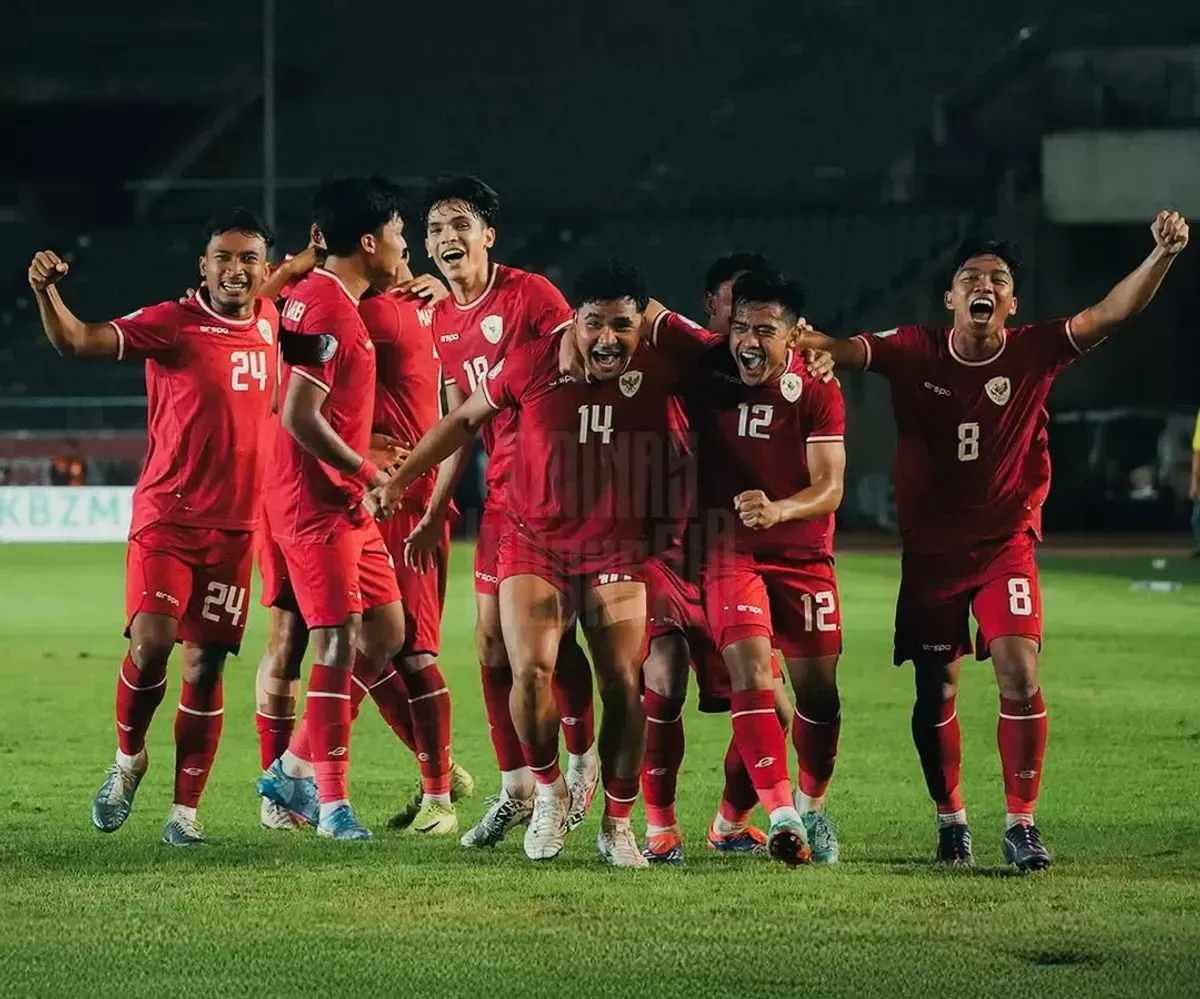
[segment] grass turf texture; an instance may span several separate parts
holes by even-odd
[[[704,833],[719,791],[729,719],[686,714],[688,749],[679,792],[688,859],[682,870],[612,871],[594,855],[595,815],[572,836],[558,861],[536,867],[523,857],[519,833],[490,853],[388,832],[383,822],[409,791],[417,768],[367,703],[355,734],[351,789],[359,814],[378,834],[374,844],[334,844],[307,834],[266,833],[257,826],[253,674],[264,636],[265,614],[255,606],[243,656],[228,665],[224,740],[201,811],[211,842],[197,851],[173,851],[157,841],[170,798],[175,674],[149,737],[151,768],[126,827],[109,837],[90,827],[88,806],[114,750],[112,704],[122,641],[122,546],[0,546],[0,992],[9,996],[335,995],[494,996],[627,995],[663,997],[732,994],[852,996],[1179,996],[1200,994],[1200,800],[1199,571],[1181,559],[1156,572],[1148,556],[1043,558],[1047,635],[1043,674],[1051,713],[1051,740],[1040,820],[1057,865],[1043,876],[1011,877],[999,866],[1003,800],[995,743],[996,695],[987,665],[966,667],[958,705],[964,733],[964,786],[980,866],[966,873],[934,870],[932,816],[908,733],[911,676],[888,665],[897,560],[887,555],[847,555],[839,563],[847,641],[841,672],[844,725],[830,808],[839,824],[843,862],[837,869],[790,871],[762,859],[717,857],[704,848]],[[465,829],[496,782],[473,656],[469,550],[458,549],[447,611],[442,668],[455,693],[455,754],[480,780],[480,794],[459,811]],[[1132,593],[1130,579],[1176,578],[1188,584],[1178,593]]]

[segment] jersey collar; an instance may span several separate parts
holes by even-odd
[[[486,299],[490,294],[494,287],[497,277],[499,266],[493,262],[489,264],[490,273],[488,281],[480,295],[471,301],[466,303],[459,303],[452,295],[450,296],[456,309],[460,311],[471,311]]]
[[[357,308],[360,300],[352,294],[337,275],[329,271],[322,267],[315,267],[311,273],[333,280]]]
[[[229,326],[240,327],[248,327],[255,323],[257,316],[257,309],[253,310],[250,316],[244,319],[239,319],[223,315],[215,310],[208,302],[204,293],[204,289],[197,289],[192,296],[194,301],[199,305],[200,309],[216,320]]]
[[[999,358],[1003,354],[1007,344],[1007,328],[1002,328],[1002,336],[1000,348],[995,354],[986,359],[974,361],[963,358],[955,349],[953,338],[954,328],[950,327],[947,334],[947,342],[950,355],[955,361],[965,366],[978,367],[990,364]]]

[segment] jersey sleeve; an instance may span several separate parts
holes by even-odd
[[[161,358],[172,353],[176,346],[179,328],[184,320],[178,302],[164,302],[156,305],[145,307],[118,319],[110,320],[110,325],[115,329],[118,339],[117,360],[130,359]]]
[[[555,285],[542,275],[530,274],[525,291],[527,311],[530,323],[537,337],[544,337],[556,332],[571,320],[573,313],[560,290]]]
[[[724,338],[718,334],[708,331],[691,320],[675,312],[667,311],[660,314],[654,322],[651,333],[651,341],[657,349],[661,350],[682,364],[694,361],[717,345],[723,342]]]
[[[310,302],[294,328],[286,327],[280,333],[280,344],[283,360],[291,366],[293,372],[328,392],[332,390],[344,357],[353,349],[356,332],[332,309],[321,303]]]
[[[1053,375],[1062,370],[1087,351],[1078,345],[1071,331],[1071,319],[1060,319],[1053,321],[1035,324],[1022,328],[1018,333],[1028,345],[1029,355],[1035,359],[1043,370]]]
[[[865,370],[872,371],[888,378],[892,378],[902,373],[910,360],[922,352],[925,343],[920,328],[916,326],[902,326],[890,330],[860,334],[853,338],[864,345],[866,352]]]
[[[839,443],[844,440],[845,424],[845,402],[839,383],[835,379],[828,382],[812,382],[806,395],[809,419],[809,428],[806,444]]]
[[[479,386],[489,404],[496,410],[516,407],[519,403],[520,395],[529,382],[534,349],[541,341],[533,341],[498,361],[481,381]]]
[[[395,345],[401,341],[403,332],[399,309],[394,301],[387,295],[377,295],[363,300],[359,306],[359,314],[365,325],[372,342],[377,345]]]

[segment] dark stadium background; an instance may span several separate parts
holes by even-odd
[[[696,316],[706,264],[727,249],[760,249],[811,289],[810,320],[832,333],[938,320],[948,254],[967,231],[993,231],[1021,241],[1031,268],[1021,298],[1022,316],[1048,318],[1089,305],[1148,251],[1151,211],[1084,212],[1066,222],[1046,194],[1076,187],[1044,153],[1047,136],[1118,132],[1143,151],[1150,131],[1168,136],[1150,160],[1097,153],[1076,158],[1081,189],[1101,170],[1134,201],[1200,216],[1200,174],[1183,150],[1200,125],[1200,4],[1009,0],[998,5],[827,0],[810,3],[691,3],[322,4],[304,0],[237,5],[6,3],[0,25],[0,482],[50,482],[56,455],[83,458],[89,484],[130,482],[140,453],[144,384],[137,366],[66,366],[43,340],[24,273],[34,250],[52,247],[73,262],[64,297],[81,316],[99,320],[178,294],[195,280],[199,222],[218,204],[243,203],[266,212],[279,231],[281,251],[304,245],[308,189],[326,174],[375,171],[402,180],[417,196],[424,181],[446,168],[476,171],[502,194],[498,258],[564,280],[585,263],[616,253],[645,267],[656,296]],[[1200,394],[1200,282],[1190,258],[1170,277],[1154,306],[1115,342],[1063,375],[1052,396],[1055,481],[1046,521],[1050,530],[1181,530],[1186,524],[1189,436]],[[855,377],[847,383],[851,479],[840,521],[847,528],[890,528],[891,420],[883,381]]]

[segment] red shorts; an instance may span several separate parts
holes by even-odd
[[[575,597],[584,590],[614,582],[645,581],[644,558],[618,553],[606,559],[590,556],[584,561],[567,554],[548,550],[518,530],[510,529],[501,538],[498,549],[498,578],[500,582],[510,577],[520,575],[535,575],[554,586],[568,596]]]
[[[973,612],[977,625],[975,649],[978,660],[988,659],[991,640],[1004,636],[1024,636],[1042,644],[1042,606],[1033,535],[1024,534],[1008,540],[992,543],[970,553],[924,555],[904,554],[895,621],[894,661],[897,666],[910,659],[939,664],[952,662],[973,651],[968,618]]]
[[[176,641],[222,647],[235,653],[239,651],[248,612],[247,599],[253,562],[253,532],[235,532],[157,524],[146,527],[129,539],[127,550],[126,596],[126,638],[135,615],[143,612],[167,615],[180,622]]]
[[[299,609],[288,572],[287,563],[279,543],[273,538],[265,521],[260,521],[260,526],[255,535],[255,547],[257,563],[262,584],[260,602],[263,607],[275,607],[297,614]]]
[[[728,710],[731,692],[727,669],[708,627],[699,587],[685,579],[668,564],[656,557],[651,557],[645,563],[648,615],[648,642],[672,633],[681,634],[687,642],[691,667],[696,675],[699,692],[699,709],[704,712],[722,712]]]
[[[735,642],[750,637],[767,637],[787,658],[837,656],[842,650],[840,611],[834,566],[828,561],[787,562],[775,556],[760,556],[747,553],[722,556],[706,564],[703,571],[706,615],[718,647],[723,650]]]
[[[494,596],[498,595],[499,581],[499,543],[511,526],[503,509],[485,502],[484,509],[480,519],[474,555],[474,570],[475,592]]]
[[[340,529],[317,541],[279,541],[299,610],[309,629],[341,626],[351,615],[399,601],[400,596],[393,562],[375,521],[369,520],[361,526]]]
[[[443,540],[436,553],[434,566],[424,574],[408,568],[404,563],[404,541],[423,516],[423,510],[400,513],[380,525],[380,532],[395,564],[395,576],[405,613],[405,640],[399,656],[412,656],[425,653],[437,656],[440,644],[440,624],[446,596],[450,541],[450,527],[448,518],[445,523]]]

